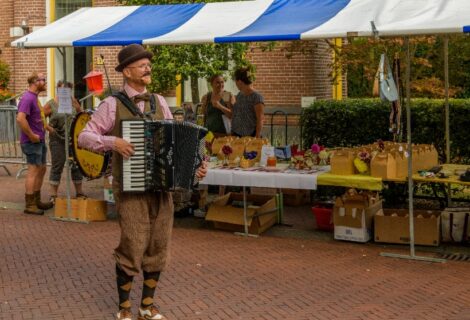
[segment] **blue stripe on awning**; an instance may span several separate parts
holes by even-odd
[[[205,4],[197,4],[166,5],[156,6],[142,6],[137,9],[131,14],[122,20],[107,29],[92,36],[78,40],[73,42],[73,46],[95,46],[118,45],[126,45],[134,43],[142,44],[142,40],[160,36],[170,32],[179,27],[193,17]]]
[[[464,34],[465,33],[469,33],[470,31],[470,26],[464,26],[463,29]]]
[[[265,12],[256,21],[246,28],[238,32],[228,36],[215,38],[215,43],[234,42],[289,40],[299,40],[302,33],[313,29],[323,24],[333,17],[347,5],[351,0],[275,0]]]

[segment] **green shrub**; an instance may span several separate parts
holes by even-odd
[[[328,147],[356,146],[370,143],[379,139],[386,140],[391,140],[392,136],[389,131],[389,125],[390,103],[385,103],[377,99],[346,99],[341,101],[333,100],[318,100],[310,107],[305,110],[301,118],[303,129],[303,138],[304,146],[310,146],[314,141]],[[445,160],[445,126],[444,117],[445,113],[444,100],[436,99],[412,99],[411,109],[412,143],[419,143],[434,144],[439,152],[441,162]],[[470,144],[468,140],[470,136],[470,99],[451,99],[449,102],[450,116],[451,162],[461,162],[466,163],[470,162]],[[406,129],[406,111],[404,107],[402,111],[403,123],[403,129]],[[403,136],[406,142],[406,131]]]

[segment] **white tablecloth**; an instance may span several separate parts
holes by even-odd
[[[322,173],[330,169],[325,167],[322,171],[303,173],[293,170],[287,170],[279,172],[273,171],[254,171],[244,170],[237,168],[230,169],[226,168],[209,168],[206,176],[199,184],[216,185],[227,185],[234,186],[257,187],[282,188],[315,190],[317,187],[317,176]]]

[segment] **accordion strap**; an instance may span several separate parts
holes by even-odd
[[[156,110],[156,102],[155,97],[152,93],[150,96],[150,107],[151,109],[150,113],[143,113],[140,110],[135,104],[128,96],[125,92],[115,92],[112,96],[116,98],[121,101],[121,102],[134,116],[138,116],[141,118],[151,118],[150,114],[151,114],[155,114]]]

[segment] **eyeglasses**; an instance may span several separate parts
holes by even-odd
[[[148,68],[150,70],[152,69],[152,65],[148,63],[146,64],[142,64],[138,66],[129,66],[126,68],[137,68],[143,70],[144,70]]]

